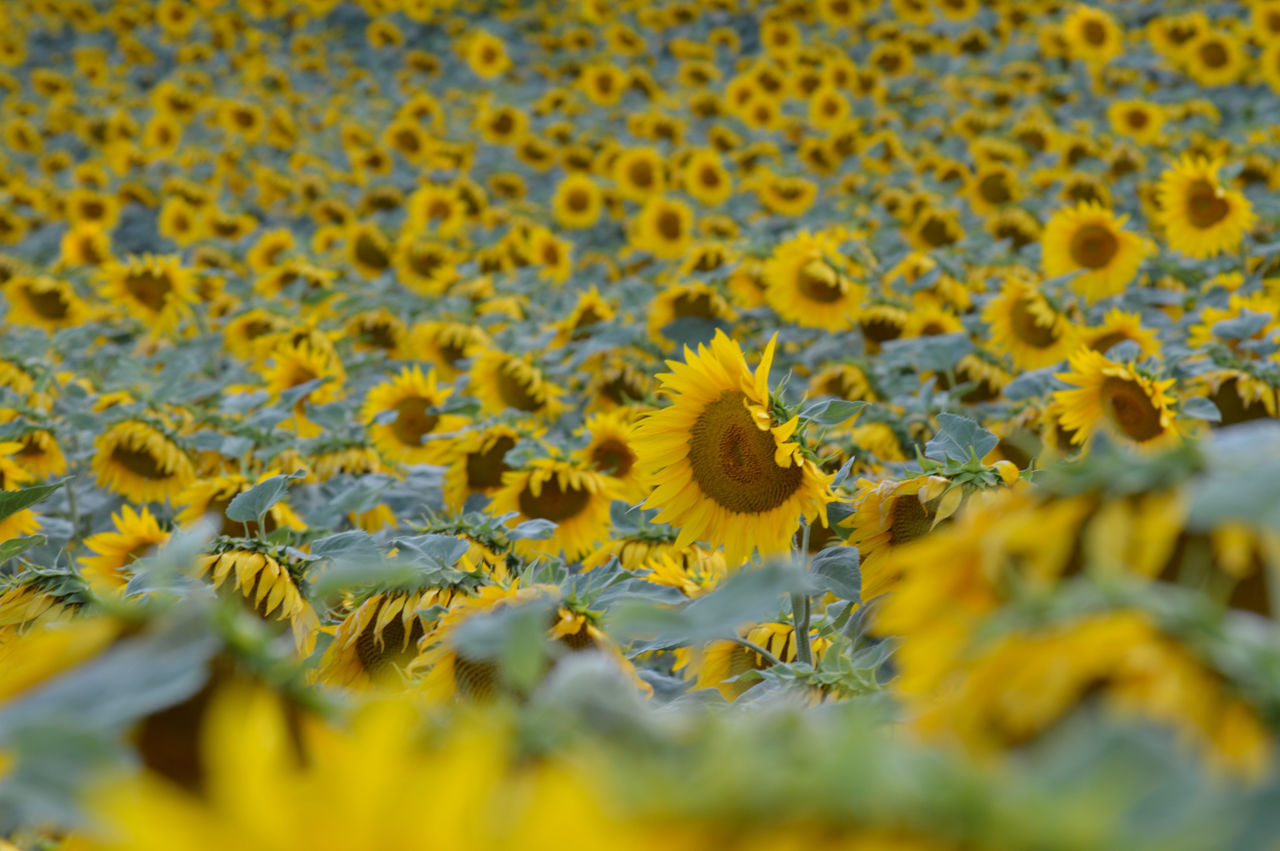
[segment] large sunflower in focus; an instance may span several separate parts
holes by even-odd
[[[1174,379],[1156,380],[1141,374],[1130,365],[1114,363],[1098,352],[1088,348],[1081,348],[1069,359],[1070,371],[1056,376],[1076,389],[1056,391],[1055,398],[1062,407],[1060,421],[1063,428],[1073,432],[1072,443],[1081,444],[1097,431],[1104,429],[1136,443],[1144,444],[1179,438],[1172,406],[1174,398],[1166,392],[1175,383]]]
[[[1218,180],[1217,173],[1221,163],[1215,160],[1186,157],[1161,175],[1158,191],[1159,208],[1158,223],[1163,229],[1166,242],[1191,258],[1206,258],[1233,251],[1239,246],[1245,233],[1253,227],[1255,217],[1250,203],[1239,191],[1226,189]]]
[[[699,346],[696,354],[686,348],[686,363],[667,361],[673,372],[658,376],[674,404],[642,419],[633,435],[640,468],[657,486],[645,504],[662,508],[655,522],[672,522],[682,527],[676,545],[681,548],[701,539],[716,547],[724,544],[727,563],[740,566],[757,548],[763,555],[786,551],[803,515],[809,521],[820,517],[825,526],[830,481],[791,439],[799,420],[776,424],[767,382],[776,342],[770,342],[753,376],[737,343],[718,331],[710,346]]]
[[[1122,229],[1127,217],[1119,217],[1098,204],[1082,203],[1075,207],[1061,210],[1054,214],[1045,227],[1043,235],[1043,262],[1046,275],[1051,278],[1079,271],[1071,282],[1073,288],[1090,302],[1121,293],[1134,278],[1146,252],[1143,239],[1139,235]]]
[[[829,232],[812,233],[804,231],[778,245],[764,266],[765,297],[770,306],[782,319],[804,327],[821,328],[831,331],[843,331],[852,327],[857,311],[865,297],[865,288],[859,283],[864,271],[840,252],[839,238]]]

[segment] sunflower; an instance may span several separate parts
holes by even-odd
[[[393,265],[398,281],[414,293],[431,296],[442,293],[459,278],[458,265],[460,258],[459,253],[443,241],[419,234],[405,233],[397,239],[393,251]]]
[[[15,491],[32,480],[31,474],[16,463],[12,457],[22,450],[21,444],[14,442],[0,442],[0,490]],[[0,520],[0,540],[5,540],[35,533],[41,528],[41,523],[34,511],[28,508],[24,508]]]
[[[629,570],[648,571],[644,579],[651,584],[678,588],[686,597],[695,598],[715,590],[730,574],[721,552],[709,552],[699,547],[693,546],[685,550],[663,551],[655,552],[634,566],[627,565],[624,559],[620,559],[623,567]]]
[[[1101,8],[1078,4],[1062,22],[1062,34],[1071,56],[1095,66],[1104,65],[1123,51],[1124,33],[1111,15]]]
[[[1055,399],[1061,406],[1060,420],[1063,428],[1074,432],[1072,443],[1080,445],[1100,429],[1139,444],[1160,443],[1178,439],[1179,434],[1172,405],[1174,398],[1166,392],[1176,383],[1175,379],[1156,380],[1140,373],[1133,366],[1114,363],[1099,352],[1082,347],[1069,358],[1070,372],[1056,374],[1058,378],[1076,388],[1056,391]]]
[[[392,266],[392,246],[390,240],[375,222],[354,223],[346,235],[347,251],[347,260],[361,276],[367,279],[377,278]]]
[[[600,324],[612,321],[616,315],[616,309],[602,297],[597,287],[593,285],[587,290],[580,293],[574,307],[565,318],[555,323],[557,330],[555,345],[564,345],[569,342],[588,339]]]
[[[696,283],[671,285],[656,296],[650,304],[647,327],[651,339],[660,344],[671,344],[662,330],[675,321],[688,317],[702,319],[715,323],[727,323],[736,320],[737,314],[720,292],[710,284]]]
[[[306,418],[305,404],[322,404],[343,398],[346,372],[341,360],[331,348],[316,344],[311,338],[305,338],[298,343],[282,342],[271,348],[268,363],[262,374],[269,393],[278,398],[293,388],[320,379],[325,379],[320,385],[304,393],[294,404],[294,416],[291,425],[301,437],[314,437],[320,433],[321,427]]]
[[[603,194],[599,186],[588,176],[580,172],[572,172],[559,183],[551,200],[552,212],[556,221],[561,227],[579,229],[592,227],[600,218],[604,205]]]
[[[1011,276],[1006,281],[998,295],[990,301],[981,315],[988,326],[990,343],[994,351],[1008,355],[1018,369],[1029,370],[1055,364],[1067,357],[1075,347],[1076,331],[1066,317],[1054,309],[1037,287],[1025,280]]]
[[[1240,79],[1250,59],[1243,45],[1238,39],[1223,31],[1206,30],[1188,44],[1183,59],[1187,73],[1200,85],[1206,87],[1219,87],[1231,85]]]
[[[829,230],[815,233],[805,230],[777,245],[762,269],[766,301],[783,320],[805,327],[820,328],[835,332],[846,330],[853,326],[858,310],[867,295],[862,282],[866,271],[841,251],[842,234]]]
[[[411,347],[420,359],[431,363],[441,378],[451,381],[462,373],[462,362],[491,346],[491,341],[485,331],[469,322],[422,322],[411,330]]]
[[[1107,117],[1113,132],[1125,136],[1142,145],[1158,144],[1163,137],[1166,115],[1163,107],[1158,104],[1142,100],[1114,100],[1107,106]]]
[[[1216,176],[1221,161],[1186,156],[1162,174],[1157,192],[1159,207],[1157,222],[1169,244],[1190,257],[1199,259],[1211,257],[1236,250],[1255,221],[1251,204],[1240,192],[1223,187]]]
[[[60,245],[62,263],[71,266],[88,266],[99,267],[111,261],[113,256],[111,250],[111,239],[109,233],[97,225],[86,224],[71,228],[63,235]],[[22,238],[20,233],[17,238],[8,241],[17,242]],[[21,228],[25,232],[25,223]]]
[[[460,512],[469,496],[473,494],[492,495],[502,484],[504,475],[514,469],[505,462],[506,455],[522,437],[519,431],[507,425],[491,424],[481,430],[464,433],[451,447],[452,457],[444,477],[443,488],[445,505],[452,511]]]
[[[499,38],[483,30],[478,30],[468,36],[462,47],[465,60],[472,72],[483,79],[490,80],[506,72],[512,64],[507,52],[505,43]]]
[[[919,251],[926,252],[952,245],[964,238],[965,233],[955,210],[929,207],[920,212],[913,220],[906,234],[913,248]]]
[[[370,389],[359,416],[369,426],[371,439],[375,447],[391,461],[410,464],[440,464],[448,457],[454,434],[467,425],[468,419],[457,415],[433,412],[452,395],[449,389],[438,389],[434,370],[424,374],[418,365],[402,369],[395,377]],[[383,421],[390,412],[395,412],[395,418],[387,423]]]
[[[183,318],[190,316],[192,305],[197,301],[193,271],[182,266],[180,258],[174,255],[155,256],[145,255],[141,257],[131,257],[124,262],[111,262],[102,269],[103,284],[101,290],[103,297],[143,323],[152,334],[161,334],[172,332]]]
[[[66,458],[53,433],[47,429],[39,428],[28,428],[11,438],[21,446],[14,458],[34,479],[39,480],[65,474],[67,467]],[[0,423],[10,422],[18,417],[18,411],[0,409]]]
[[[659,259],[678,259],[686,252],[693,240],[694,215],[689,205],[680,200],[656,195],[647,201],[632,221],[631,242],[636,249],[649,252]]]
[[[386,309],[372,309],[355,314],[345,324],[344,329],[347,335],[355,340],[355,346],[358,351],[384,352],[388,358],[400,360],[409,359],[409,329],[403,319]]]
[[[319,624],[318,618],[300,589],[301,569],[283,552],[262,552],[233,545],[214,553],[202,556],[196,561],[195,570],[197,577],[208,576],[214,588],[219,589],[226,585],[240,594],[262,619],[286,621],[291,624],[296,645],[301,653],[309,655],[314,643]]]
[[[879,481],[859,479],[853,501],[854,513],[841,524],[850,529],[847,542],[859,548],[863,578],[862,599],[871,599],[890,589],[896,577],[890,563],[881,564],[883,554],[928,534],[939,521],[938,515],[943,495],[949,490],[958,491],[959,487],[944,478],[935,476],[920,476],[903,480],[886,479]]]
[[[1091,203],[1080,203],[1076,207],[1059,210],[1049,220],[1043,232],[1042,245],[1044,273],[1051,278],[1078,272],[1071,282],[1073,289],[1091,303],[1103,298],[1120,294],[1135,277],[1148,249],[1141,235],[1122,229],[1128,217],[1118,216],[1101,206]]]
[[[1101,323],[1084,330],[1081,335],[1080,343],[1095,351],[1105,355],[1113,346],[1129,340],[1138,345],[1141,358],[1159,355],[1160,346],[1157,334],[1153,329],[1144,328],[1139,314],[1112,308],[1103,318]]]
[[[206,478],[195,481],[174,499],[174,504],[179,510],[175,519],[181,525],[190,526],[204,516],[212,516],[218,524],[218,534],[230,537],[270,534],[280,527],[298,531],[306,530],[306,525],[293,511],[286,500],[278,500],[268,509],[260,531],[256,521],[243,522],[231,520],[225,512],[233,499],[257,484],[278,474],[273,470],[262,473],[256,482],[238,474],[231,474]]]
[[[63,328],[72,327],[90,321],[93,311],[67,281],[47,276],[34,276],[20,275],[10,280],[3,289],[9,306],[7,317],[9,322],[41,328],[51,333]]]
[[[734,189],[731,175],[724,165],[718,152],[713,149],[704,149],[693,152],[685,161],[681,173],[681,186],[683,191],[704,207],[715,207],[725,202],[733,195]]]
[[[448,607],[458,592],[453,588],[432,588],[418,591],[389,591],[371,595],[352,610],[336,627],[333,641],[325,651],[316,670],[316,678],[319,682],[339,686],[373,683],[395,682],[401,672],[418,654],[418,644],[426,634],[428,625],[421,612],[434,606]]]
[[[642,419],[636,427],[633,442],[641,471],[657,487],[644,504],[661,509],[654,522],[677,522],[681,526],[676,546],[686,546],[701,538],[714,547],[724,546],[726,561],[736,568],[758,549],[763,556],[786,551],[803,515],[808,522],[820,517],[825,527],[830,481],[791,439],[799,418],[776,424],[767,382],[776,342],[771,340],[753,376],[738,345],[718,330],[710,346],[700,345],[696,354],[685,348],[685,363],[667,361],[673,372],[658,376],[674,404]]]
[[[1018,201],[1022,193],[1022,189],[1016,171],[1007,164],[997,162],[984,164],[977,169],[967,182],[966,193],[971,207],[980,215],[988,215]]]
[[[122,592],[126,585],[130,574],[129,566],[136,560],[163,546],[172,534],[161,529],[157,519],[145,505],[137,512],[131,505],[123,505],[119,513],[112,515],[114,531],[100,532],[85,538],[84,545],[94,555],[79,559],[82,574],[92,587],[101,592]]]
[[[900,337],[906,324],[909,320],[909,312],[896,305],[884,303],[874,303],[864,306],[857,314],[856,321],[868,351],[873,353],[879,351],[881,344]]]
[[[661,154],[653,147],[641,147],[624,150],[618,153],[612,164],[612,174],[616,188],[623,198],[639,203],[660,195],[666,188],[665,164]]]
[[[572,561],[593,550],[608,537],[611,526],[610,509],[617,487],[611,479],[580,462],[544,458],[533,460],[527,468],[503,473],[501,486],[494,492],[488,511],[498,517],[511,511],[517,515],[507,522],[512,525],[529,520],[549,520],[557,525],[551,537],[545,540],[518,540],[512,545],[516,553],[525,556],[541,554],[551,556],[561,555]]]
[[[802,177],[781,175],[768,173],[767,169],[761,176],[752,176],[751,187],[755,192],[760,203],[771,213],[778,216],[798,217],[804,215],[812,206],[818,196],[818,186],[814,182]]]
[[[734,679],[747,671],[766,669],[770,664],[763,656],[741,644],[728,640],[712,642],[701,648],[677,648],[673,670],[683,671],[686,679],[694,680],[693,689],[716,688],[726,700],[734,700],[750,688],[755,682]],[[745,639],[767,650],[784,663],[795,662],[797,655],[794,625],[787,623],[773,622],[754,625],[742,631]],[[815,661],[819,661],[830,645],[830,640],[820,637],[814,630],[810,639]]]
[[[642,501],[649,491],[636,466],[637,455],[633,445],[633,428],[629,409],[617,409],[611,412],[595,414],[587,420],[579,433],[590,435],[590,443],[582,450],[581,455],[593,469],[612,480],[618,497],[632,504]]]
[[[498,349],[487,349],[475,357],[468,374],[468,387],[472,395],[480,401],[486,411],[492,414],[499,414],[511,410],[548,418],[554,417],[564,408],[560,399],[564,391],[546,380],[542,372],[534,363],[531,355],[520,356]]]
[[[863,400],[872,400],[876,397],[866,372],[861,366],[850,363],[833,363],[813,375],[808,384],[809,394],[816,396],[832,396],[852,401]]]
[[[173,440],[155,427],[139,420],[126,420],[111,427],[95,441],[96,453],[92,462],[98,485],[135,502],[161,501],[177,496],[196,476],[191,459]]]

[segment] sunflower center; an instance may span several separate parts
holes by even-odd
[[[1038,316],[1030,310],[1028,298],[1018,299],[1011,311],[1011,327],[1014,334],[1020,341],[1035,348],[1046,348],[1057,342],[1059,336],[1052,326],[1043,324]]]
[[[433,431],[439,423],[438,415],[428,413],[429,400],[416,396],[401,400],[395,407],[398,416],[391,425],[392,431],[399,442],[407,446],[420,446],[425,435]]]
[[[1199,53],[1201,60],[1207,67],[1216,69],[1223,67],[1229,63],[1229,55],[1227,50],[1222,43],[1215,41],[1210,41],[1201,46]]]
[[[1221,195],[1217,187],[1210,181],[1202,178],[1195,181],[1188,187],[1186,194],[1186,207],[1188,219],[1196,228],[1207,229],[1217,224],[1227,217],[1230,211],[1230,205]]]
[[[1082,30],[1082,34],[1085,41],[1094,46],[1100,46],[1106,43],[1108,39],[1108,35],[1106,27],[1099,21],[1095,20],[1090,20],[1084,23]]]
[[[931,215],[920,231],[921,238],[931,247],[941,247],[952,244],[957,240],[944,218]]]
[[[143,478],[152,480],[169,478],[174,474],[162,468],[157,458],[145,449],[141,450],[124,447],[117,447],[112,453],[112,460],[128,470],[132,473]]]
[[[993,204],[1001,204],[1008,203],[1012,198],[1012,194],[1003,174],[992,174],[983,178],[979,184],[979,191],[984,200]]]
[[[646,160],[637,160],[628,165],[627,172],[627,176],[630,182],[637,188],[646,189],[653,185],[654,181],[654,170],[651,163]]]
[[[357,237],[354,254],[357,260],[366,267],[377,270],[385,269],[389,264],[390,260],[387,254],[374,238],[368,234],[362,233]]]
[[[573,190],[566,196],[566,205],[572,212],[585,212],[590,206],[590,199],[586,191],[580,190]]]
[[[510,470],[504,459],[507,452],[515,446],[517,440],[508,436],[503,436],[496,439],[488,450],[467,454],[466,461],[467,484],[471,490],[487,490],[500,486],[503,474]]]
[[[150,310],[156,312],[162,310],[172,290],[172,283],[166,275],[147,270],[129,274],[125,279],[124,284],[129,293],[140,303]]]
[[[1104,409],[1114,424],[1127,436],[1137,442],[1144,442],[1161,435],[1164,431],[1159,411],[1141,385],[1123,377],[1107,376],[1100,387]]]
[[[804,470],[799,466],[780,467],[773,461],[777,443],[771,432],[759,429],[744,404],[745,394],[740,391],[725,391],[719,398],[706,406],[691,429],[689,459],[694,479],[705,494],[723,507],[735,513],[756,514],[769,511],[785,503],[801,486]]]
[[[656,218],[656,229],[663,238],[674,242],[682,238],[684,232],[682,219],[676,212],[669,210],[662,210]]]
[[[415,273],[427,278],[433,277],[445,264],[445,259],[439,251],[431,247],[414,247],[409,250],[408,263]]]
[[[797,284],[800,293],[812,301],[827,304],[839,301],[844,294],[844,282],[839,274],[827,264],[819,260],[811,260],[802,267],[798,275]]]
[[[404,667],[416,656],[418,642],[425,631],[420,617],[415,617],[407,634],[401,618],[397,616],[387,623],[379,635],[374,628],[375,617],[360,635],[355,644],[356,655],[365,671],[371,675],[376,675],[388,670],[391,666]]]
[[[614,439],[606,439],[593,448],[591,455],[591,460],[595,467],[610,476],[623,477],[630,471],[636,459],[635,455],[624,442]]]
[[[537,411],[542,407],[542,403],[533,392],[530,379],[521,375],[514,368],[498,369],[497,378],[497,388],[501,399],[507,406],[519,410],[529,412]]]
[[[519,495],[518,502],[521,513],[530,518],[548,520],[558,523],[578,516],[587,505],[590,499],[590,491],[573,487],[563,488],[558,479],[554,477],[544,482],[538,495],[534,496],[527,486]]]
[[[35,311],[44,318],[55,320],[64,319],[68,314],[70,306],[61,293],[56,289],[37,291],[28,286],[25,291],[28,302]]]
[[[892,545],[900,545],[920,538],[930,530],[931,517],[916,495],[897,496],[893,501],[890,510],[890,541]]]
[[[1102,225],[1090,224],[1080,228],[1072,237],[1069,250],[1072,258],[1078,265],[1092,269],[1104,268],[1115,257],[1119,247],[1119,241],[1110,229]]]

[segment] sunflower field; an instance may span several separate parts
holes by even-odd
[[[1280,0],[5,0],[0,5],[0,851],[534,851],[564,847],[626,851],[1280,850]]]

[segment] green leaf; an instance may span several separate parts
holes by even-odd
[[[440,534],[424,534],[416,536],[397,538],[394,544],[415,560],[433,565],[450,566],[460,559],[471,546],[467,540],[452,535]]]
[[[509,531],[508,536],[511,540],[544,540],[550,538],[556,528],[556,523],[546,519],[532,519],[521,523]]]
[[[31,486],[14,491],[0,491],[0,520],[3,520],[46,499],[59,489],[68,479],[64,479],[60,481],[48,484]]]
[[[999,438],[968,418],[948,413],[941,413],[937,416],[939,427],[934,436],[926,445],[924,455],[939,461],[953,460],[963,462],[970,460],[971,453],[980,459],[989,453],[999,442]]]
[[[776,615],[779,602],[786,594],[811,592],[804,575],[788,562],[771,562],[759,568],[744,570],[731,577],[718,590],[682,606],[664,606],[620,600],[610,613],[609,625],[614,632],[625,639],[646,639],[674,644],[698,643],[733,634],[742,625]]]
[[[1192,397],[1183,400],[1180,406],[1180,412],[1192,418],[1214,422],[1222,422],[1221,412],[1213,401],[1205,397]]]
[[[853,602],[860,602],[861,582],[859,550],[854,546],[841,545],[826,548],[815,555],[811,561],[811,570],[821,590],[828,591],[845,600]]]
[[[226,516],[231,520],[243,523],[254,522],[264,515],[270,508],[284,496],[290,481],[305,476],[301,471],[286,475],[279,475],[268,478],[233,498],[226,508]]]
[[[0,543],[0,565],[36,546],[44,544],[47,540],[44,535],[32,535],[11,539]]]
[[[862,411],[869,403],[865,401],[852,401],[837,399],[819,399],[805,406],[799,413],[800,419],[822,425],[831,426],[842,424]]]

